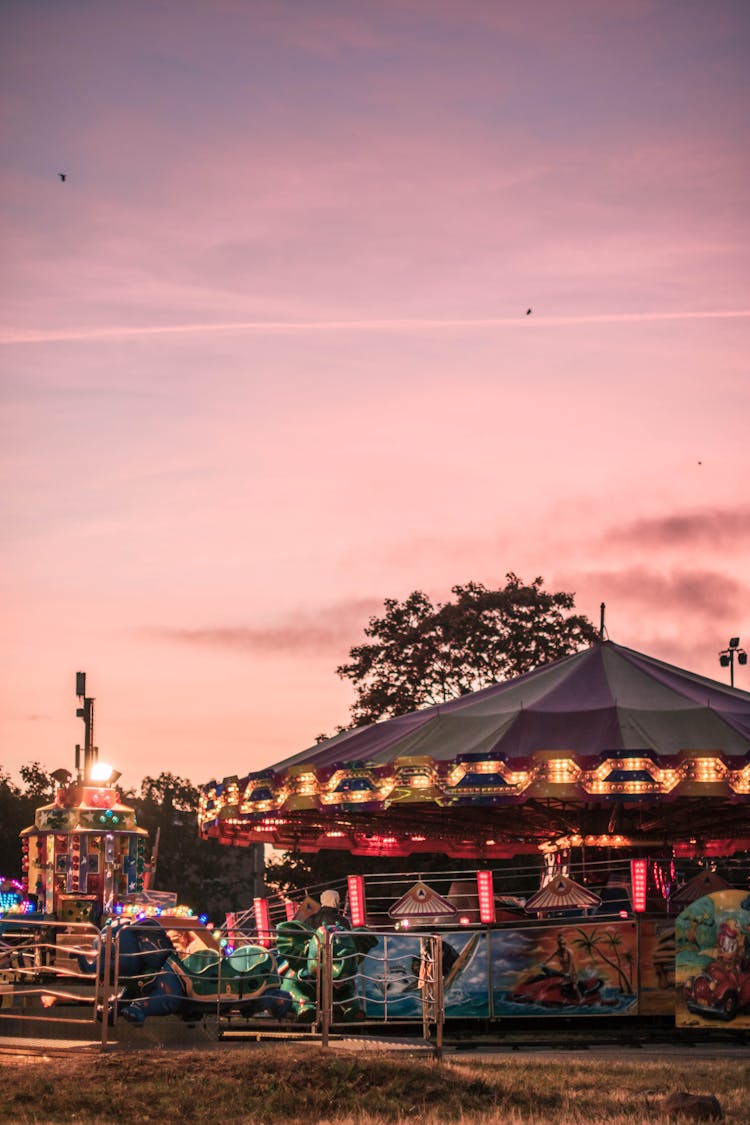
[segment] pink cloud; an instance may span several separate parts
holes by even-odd
[[[712,508],[639,519],[611,529],[604,535],[604,541],[616,544],[625,543],[640,547],[659,548],[683,548],[689,546],[704,546],[717,549],[729,546],[739,548],[750,543],[750,505],[740,505],[735,507],[721,508]]]
[[[233,626],[223,627],[152,627],[144,631],[149,635],[177,643],[200,647],[211,647],[264,655],[289,656],[338,656],[356,642],[370,616],[382,609],[382,602],[364,598],[345,602],[315,611],[300,612],[292,618],[262,627]]]
[[[602,600],[611,599],[631,613],[637,608],[652,611],[661,616],[669,616],[676,628],[680,629],[680,619],[674,614],[687,614],[694,626],[699,619],[725,618],[747,602],[750,592],[748,584],[719,571],[675,568],[664,572],[647,566],[632,566],[616,571],[588,571],[572,583],[580,590],[596,588],[602,591]]]

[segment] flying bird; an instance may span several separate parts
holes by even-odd
[[[66,181],[66,173],[60,172],[59,171],[58,175],[61,181],[64,182]]]
[[[526,310],[526,316],[531,315],[532,311],[531,307]]]

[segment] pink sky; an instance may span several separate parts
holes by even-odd
[[[166,769],[199,782],[270,765],[346,721],[354,693],[334,672],[384,599],[422,588],[438,600],[469,579],[500,586],[507,571],[576,593],[576,607],[596,621],[604,600],[611,639],[724,681],[717,654],[737,634],[750,651],[750,76],[750,11],[744,0],[537,3],[199,0],[7,2],[0,62],[3,253],[1,331],[4,674],[0,688],[0,765],[14,774],[26,760],[67,767],[84,728],[75,717],[74,672],[85,669],[96,704],[96,743],[130,786]],[[750,666],[736,669],[736,685],[750,690]]]

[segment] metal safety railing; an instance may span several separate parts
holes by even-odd
[[[61,922],[8,916],[0,922],[0,1030],[7,1036],[32,1024],[37,1035],[58,1025],[93,1027],[101,1002],[101,986],[99,974],[92,974],[85,966],[99,959],[101,948],[101,933],[93,924]]]
[[[173,1015],[193,1024],[208,1017],[215,1020],[219,1033],[239,1020],[255,1034],[303,1031],[328,1045],[334,1031],[368,1025],[421,1024],[424,1040],[433,1040],[437,1054],[441,1053],[444,1018],[442,941],[438,934],[392,934],[294,926],[264,934],[236,931],[229,949],[208,948],[178,953],[162,927],[152,921],[114,922],[100,931],[91,924],[20,920],[0,925],[0,1034],[12,1035],[11,1021],[44,1026],[52,1038],[57,1024],[88,1025],[105,1050],[122,1020],[139,1026],[149,1019]]]

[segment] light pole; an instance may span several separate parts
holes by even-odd
[[[740,637],[734,637],[730,639],[728,648],[719,653],[719,658],[721,666],[730,668],[730,686],[734,688],[734,661],[736,656],[738,662],[741,666],[747,664],[747,654],[745,650],[739,647]]]

